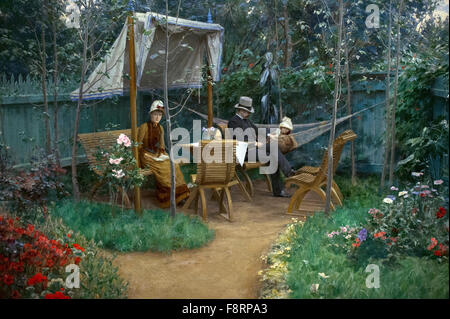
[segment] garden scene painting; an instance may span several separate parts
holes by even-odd
[[[181,315],[275,314],[273,299],[295,299],[298,306],[307,299],[449,299],[449,0],[196,0],[1,0],[0,5],[0,299],[122,299],[189,299],[173,311]],[[198,300],[234,300],[226,304],[194,303]]]

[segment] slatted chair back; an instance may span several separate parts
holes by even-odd
[[[210,141],[201,141],[200,148],[201,146],[201,157],[200,162],[197,166],[197,170],[196,185],[226,185],[235,177],[236,155],[236,141],[232,140],[212,140]],[[210,157],[209,161],[206,157]]]
[[[351,130],[347,130],[343,132],[335,139],[334,144],[333,151],[334,149],[333,164],[333,175],[335,174],[340,158],[341,155],[344,147],[347,142],[352,141],[357,138],[357,135]]]

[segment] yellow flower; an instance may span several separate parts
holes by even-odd
[[[326,276],[325,273],[318,273],[319,276],[323,278],[329,278],[329,276]]]

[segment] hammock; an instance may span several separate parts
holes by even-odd
[[[304,124],[293,124],[293,129],[298,131],[291,134],[295,139],[298,144],[297,148],[298,147],[308,143],[331,129],[331,120]],[[346,116],[342,117],[336,119],[336,125],[337,125],[361,113],[371,109],[379,105],[385,104],[385,101],[383,101]],[[255,124],[256,127],[261,128],[277,128],[280,126],[277,124]],[[185,108],[195,114],[206,120],[209,119],[207,115],[187,107]],[[217,125],[222,124],[227,124],[228,121],[217,117],[213,117],[213,123]]]

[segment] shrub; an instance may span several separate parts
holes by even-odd
[[[0,216],[0,271],[2,283],[0,287],[0,298],[34,298],[57,299],[84,298],[121,298],[126,297],[126,285],[117,274],[117,269],[112,266],[111,259],[103,256],[93,242],[89,242],[83,237],[72,232],[59,221],[55,220],[50,217],[46,219],[45,223],[37,227],[31,223],[24,226],[18,217],[14,218]],[[67,275],[65,267],[71,264],[78,265],[80,269],[80,287],[66,287],[65,280]]]
[[[30,169],[24,170],[16,170],[11,167],[4,168],[0,178],[0,185],[2,190],[0,193],[0,200],[5,201],[9,201],[10,210],[15,212],[23,218],[31,222],[36,222],[47,214],[47,208],[49,200],[56,200],[62,198],[67,195],[63,183],[59,181],[59,176],[67,172],[57,165],[53,155],[45,156],[41,155],[33,159]]]
[[[143,210],[141,218],[132,210],[122,210],[117,207],[106,204],[83,201],[77,203],[67,200],[59,203],[51,210],[53,215],[62,218],[65,224],[74,229],[81,232],[86,238],[95,240],[98,244],[105,248],[121,251],[144,251],[148,250],[163,251],[198,248],[206,244],[214,238],[214,231],[210,229],[196,216],[190,217],[180,213],[173,219],[164,210]]]

